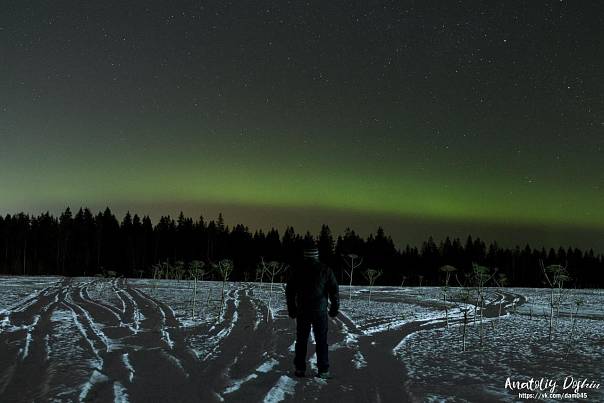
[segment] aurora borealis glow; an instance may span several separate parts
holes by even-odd
[[[545,2],[486,4],[475,2],[366,2],[352,6],[345,2],[284,3],[272,1],[241,3],[185,1],[169,2],[67,2],[43,4],[25,1],[9,4],[0,18],[0,213],[57,211],[67,205],[135,211],[144,214],[225,214],[227,223],[242,222],[250,227],[292,224],[299,231],[318,231],[319,222],[331,224],[336,233],[348,225],[365,233],[381,225],[401,244],[434,236],[475,234],[484,238],[547,246],[576,245],[604,250],[604,241],[596,236],[604,231],[604,55],[601,51],[604,21],[600,3]]]

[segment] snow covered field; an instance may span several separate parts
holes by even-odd
[[[474,297],[463,300],[459,289],[449,289],[446,320],[442,289],[434,287],[373,287],[370,300],[368,287],[341,287],[342,314],[330,321],[329,345],[331,369],[335,377],[329,381],[292,377],[292,367],[295,321],[287,317],[283,284],[225,283],[204,281],[198,284],[194,303],[192,281],[42,277],[0,277],[0,401],[206,401],[259,401],[270,402],[306,400],[327,401],[522,401],[517,392],[505,388],[506,378],[525,381],[531,378],[557,380],[560,386],[566,376],[604,383],[603,369],[604,355],[604,295],[601,290],[567,290],[553,321],[552,341],[549,337],[549,289],[487,289],[483,309],[476,308]],[[563,401],[604,401],[603,388],[580,390],[588,394],[588,399],[569,399]],[[316,369],[314,347],[309,347],[310,369]],[[464,312],[466,316],[466,351],[462,351]]]

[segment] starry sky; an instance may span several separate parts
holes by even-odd
[[[577,246],[604,251],[604,10],[602,2],[532,1],[238,1],[18,1],[7,1],[0,16],[0,213],[60,211],[66,206],[100,209],[108,205],[120,215],[127,210],[157,217],[184,211],[187,215],[213,217],[222,211],[228,224],[244,223],[252,229],[291,224],[298,231],[318,232],[321,223],[330,224],[336,233],[349,226],[366,235],[381,225],[400,245],[417,243],[431,235],[436,238],[473,235],[511,245],[530,242],[536,246]]]

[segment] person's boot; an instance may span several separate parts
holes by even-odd
[[[321,371],[323,372],[318,372],[316,376],[319,378],[326,380],[330,379],[334,378],[333,377],[329,371]]]

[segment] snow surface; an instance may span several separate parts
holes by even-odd
[[[462,399],[473,400],[477,394],[495,400],[511,400],[518,395],[504,390],[503,385],[508,376],[520,379],[540,378],[557,379],[560,383],[569,374],[599,382],[603,380],[602,363],[604,359],[604,350],[602,346],[604,330],[604,321],[596,319],[575,318],[573,334],[571,339],[572,320],[566,316],[554,319],[554,338],[549,342],[549,319],[533,316],[532,321],[525,314],[510,313],[500,318],[490,318],[483,323],[483,342],[481,347],[479,322],[470,321],[467,328],[466,351],[462,353],[462,325],[458,323],[447,328],[441,327],[423,330],[409,334],[393,349],[400,361],[405,362],[408,374],[414,386],[414,391],[421,396],[431,395],[430,400],[453,394]],[[545,290],[507,289],[505,291],[521,292],[530,300],[543,301]],[[603,400],[602,390],[590,393],[590,400]],[[588,290],[577,294],[599,295]],[[594,303],[600,303],[600,299],[593,299]],[[464,389],[463,385],[473,385]]]
[[[507,376],[560,378],[570,373],[603,383],[601,365],[604,358],[604,295],[602,290],[564,290],[553,322],[553,340],[549,342],[550,289],[485,288],[484,309],[475,308],[476,290],[464,301],[462,290],[451,286],[444,304],[442,287],[373,287],[370,300],[368,287],[341,287],[341,311],[339,317],[330,320],[329,343],[330,360],[337,377],[330,381],[312,378],[298,379],[291,376],[295,338],[295,321],[288,318],[283,285],[262,283],[226,283],[222,302],[222,282],[199,281],[194,312],[192,282],[173,280],[3,277],[0,283],[0,305],[0,342],[12,349],[15,362],[0,370],[0,395],[22,364],[37,362],[46,373],[44,401],[85,401],[98,393],[115,402],[137,401],[137,394],[142,392],[149,373],[145,357],[152,357],[153,373],[170,374],[173,384],[162,389],[174,399],[184,386],[188,393],[207,391],[206,398],[224,401],[243,398],[273,402],[297,400],[298,392],[317,400],[328,399],[335,390],[346,400],[354,400],[359,391],[381,401],[406,393],[421,401],[440,401],[454,397],[457,401],[509,400],[515,397],[502,387]],[[312,331],[309,343],[309,370],[317,371]],[[460,351],[463,314],[467,314],[466,352]],[[399,378],[401,389],[388,391]],[[598,400],[604,400],[599,391],[589,391]],[[26,400],[40,400],[40,395],[32,395]]]
[[[283,401],[288,395],[293,395],[296,383],[295,380],[285,375],[282,375],[272,389],[269,390],[263,401],[265,403],[275,403]]]

